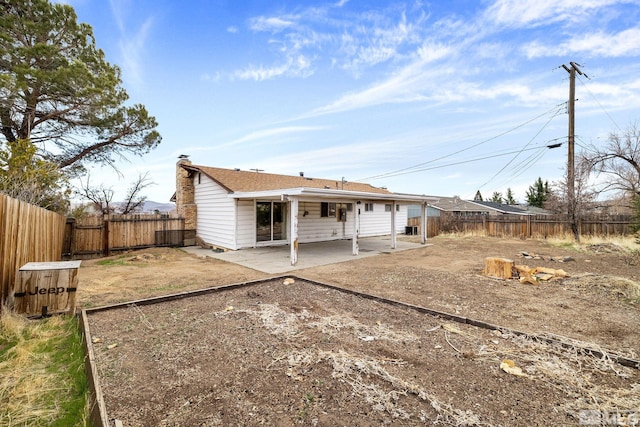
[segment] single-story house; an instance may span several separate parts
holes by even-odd
[[[431,207],[438,212],[446,212],[458,217],[468,217],[482,215],[490,215],[494,210],[486,206],[482,206],[467,200],[464,200],[457,196],[452,197],[439,197],[438,200],[430,204]],[[439,213],[438,213],[433,216],[439,216]]]
[[[440,212],[445,212],[458,217],[493,216],[510,215],[538,215],[547,213],[546,211],[526,206],[516,205],[509,205],[490,201],[468,200],[464,200],[459,197],[456,196],[452,197],[439,197],[437,201],[430,203],[430,207]],[[430,212],[429,216],[439,216],[439,214],[432,215]]]
[[[341,239],[352,239],[352,254],[358,255],[358,237],[391,235],[391,248],[396,248],[396,235],[403,232],[407,224],[407,205],[418,205],[422,206],[422,242],[426,242],[426,206],[437,199],[428,196],[396,193],[364,183],[306,177],[302,172],[297,176],[271,174],[260,171],[246,171],[194,165],[183,155],[176,166],[176,192],[172,200],[176,202],[176,211],[185,218],[185,229],[195,230],[194,242],[204,246],[229,250],[275,245],[291,245],[291,264],[297,263],[299,243],[325,241]]]
[[[516,205],[510,205],[489,201],[475,201],[475,200],[469,203],[471,203],[482,206],[491,210],[490,214],[497,215],[536,215]]]

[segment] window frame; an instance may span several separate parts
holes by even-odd
[[[335,218],[336,216],[337,209],[336,207],[336,203],[332,202],[321,202],[320,215],[321,218]]]

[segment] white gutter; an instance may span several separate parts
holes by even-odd
[[[322,198],[327,199],[366,200],[397,201],[419,203],[432,203],[437,202],[440,198],[423,195],[396,193],[376,193],[329,189],[297,187],[296,188],[281,189],[250,192],[240,192],[230,193],[228,197],[236,199],[245,199],[276,198],[280,199],[284,196],[298,196],[300,201],[306,198],[315,199]]]

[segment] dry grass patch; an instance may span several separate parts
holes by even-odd
[[[564,280],[563,285],[569,286],[597,292],[632,305],[640,305],[640,283],[629,279],[619,277],[588,274],[582,274]]]
[[[572,234],[569,233],[564,235],[554,236],[546,238],[545,241],[552,245],[575,250],[579,252],[612,253],[610,252],[631,253],[640,252],[640,245],[636,236],[622,236],[618,235],[604,236],[580,236],[580,242],[576,242]]]
[[[31,321],[4,308],[0,317],[0,426],[86,426],[86,380],[84,372],[84,355],[76,319],[57,316],[42,320]]]

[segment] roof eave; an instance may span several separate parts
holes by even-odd
[[[296,196],[301,198],[354,200],[360,199],[365,200],[397,201],[423,203],[433,203],[438,198],[423,195],[388,193],[381,193],[363,192],[343,190],[298,187],[293,188],[260,191],[246,192],[237,192],[229,194],[229,197],[236,199],[283,198],[283,196]]]

